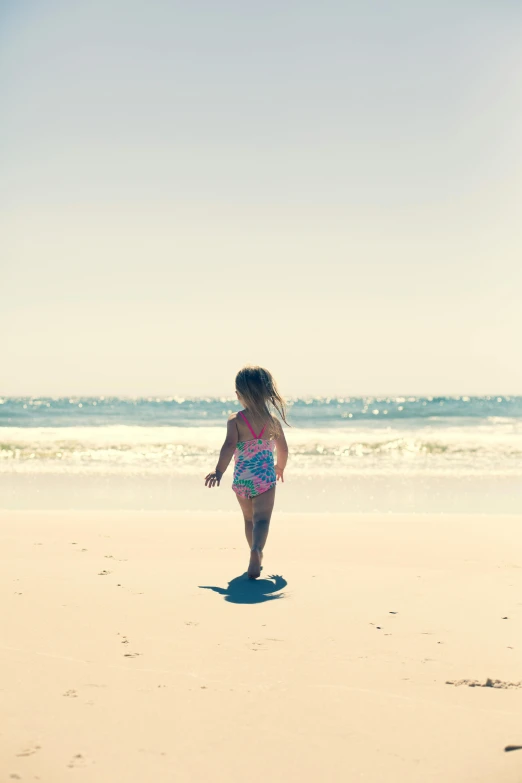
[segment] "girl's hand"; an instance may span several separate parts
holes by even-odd
[[[283,474],[284,472],[284,468],[281,468],[276,465],[275,468],[276,476],[276,480],[281,480],[284,484],[284,478]]]
[[[215,485],[220,486],[220,481],[223,475],[221,471],[215,471],[208,474],[205,479],[205,486],[208,486],[210,488],[214,487]]]

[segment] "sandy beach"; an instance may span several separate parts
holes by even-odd
[[[238,514],[214,513],[43,511],[4,511],[0,513],[2,610],[1,661],[0,779],[57,783],[74,780],[98,783],[233,781],[349,781],[418,783],[422,781],[512,783],[522,780],[522,750],[505,752],[506,745],[522,745],[522,577],[521,518],[513,516],[274,514],[261,581],[246,581],[247,550]]]

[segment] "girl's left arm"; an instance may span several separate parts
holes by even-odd
[[[282,481],[284,484],[284,470],[286,466],[288,458],[288,447],[282,426],[280,422],[276,420],[277,424],[278,433],[275,440],[277,460],[275,468],[277,479]]]
[[[237,414],[232,414],[227,423],[227,432],[224,443],[221,449],[217,465],[215,471],[207,475],[205,479],[205,486],[211,488],[215,485],[220,485],[220,481],[230,462],[234,453],[238,439],[238,433],[236,423],[236,418]]]

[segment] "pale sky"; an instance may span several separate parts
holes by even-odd
[[[522,277],[521,196],[522,150],[522,5],[514,0],[381,0],[359,1],[134,0],[2,0],[0,7],[0,210],[1,290],[0,394],[54,395],[85,394],[232,394],[235,371],[247,362],[271,368],[286,394],[522,394]]]

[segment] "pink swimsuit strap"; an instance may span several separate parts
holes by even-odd
[[[263,427],[259,434],[260,435],[256,435],[251,425],[246,417],[242,412],[243,411],[239,411],[239,414],[243,419],[247,425],[254,439],[260,439],[262,436],[266,426],[266,423]]]

